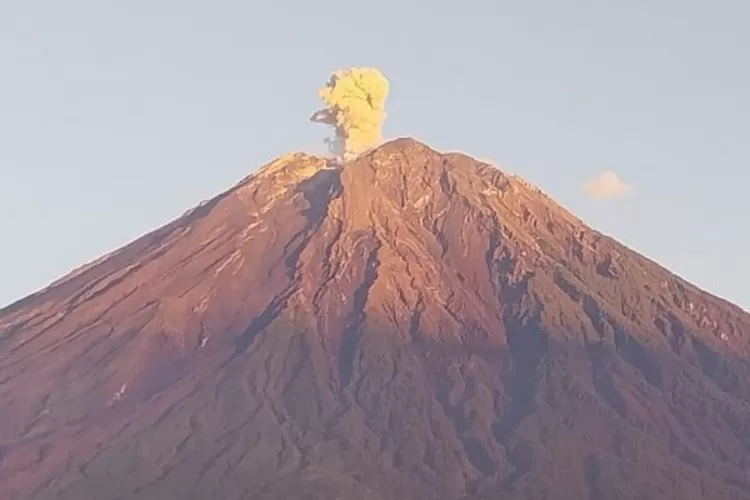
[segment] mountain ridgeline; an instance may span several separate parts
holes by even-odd
[[[750,314],[695,287],[642,256],[590,228],[527,182],[462,154],[442,154],[412,139],[397,139],[340,166],[304,153],[283,156],[184,216],[0,311],[0,489],[5,500],[339,499],[380,500],[502,499],[517,500],[750,499]]]

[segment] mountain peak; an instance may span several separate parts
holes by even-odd
[[[399,137],[344,163],[299,152],[272,160],[231,189],[164,226],[0,312],[0,408],[11,408],[0,424],[0,487],[9,500],[105,498],[328,498],[356,496],[368,500],[470,498],[617,498],[746,499],[750,490],[750,317],[589,227],[524,180],[460,153],[441,153],[413,139]]]
[[[385,142],[374,150],[384,153],[392,152],[396,151],[405,154],[438,154],[438,152],[424,143],[412,137],[406,136],[402,136]]]

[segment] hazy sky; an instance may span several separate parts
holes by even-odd
[[[227,188],[274,156],[293,150],[324,152],[325,128],[307,121],[320,106],[315,93],[335,68],[376,65],[391,82],[385,136],[413,135],[440,150],[460,150],[498,163],[503,169],[526,177],[590,224],[711,291],[750,309],[750,197],[747,192],[750,181],[750,4],[749,0],[515,1],[382,0],[371,4],[350,1],[162,0],[1,0],[0,5],[0,306],[37,290],[64,273],[171,220],[195,204]],[[612,176],[630,188],[620,190]]]

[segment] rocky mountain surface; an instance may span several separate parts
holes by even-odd
[[[496,499],[579,500],[750,499],[750,314],[689,284],[653,262],[592,229],[525,181],[461,154],[441,154],[414,140],[399,138],[341,166],[304,154],[287,155],[271,162],[233,188],[160,229],[0,311],[0,495],[4,500],[339,499],[381,500]]]

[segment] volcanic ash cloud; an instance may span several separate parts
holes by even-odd
[[[380,143],[382,139],[381,129],[385,118],[385,102],[389,89],[389,81],[375,68],[352,68],[334,72],[327,85],[318,91],[318,95],[324,102],[326,107],[311,116],[311,121],[326,124],[334,127],[335,135],[334,139],[327,139],[331,152],[338,157],[346,159],[351,158]]]

